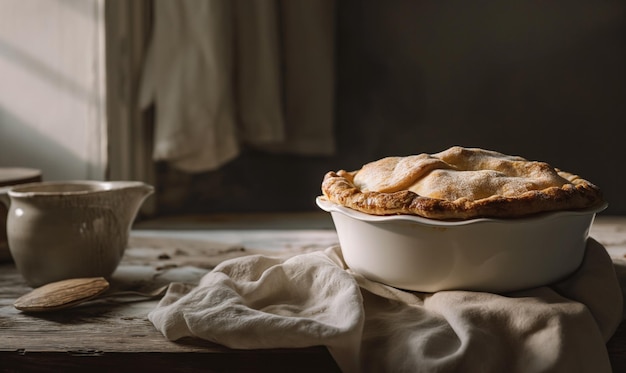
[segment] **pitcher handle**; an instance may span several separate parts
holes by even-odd
[[[8,194],[8,193],[11,188],[11,186],[7,186],[3,187],[0,187],[0,203],[4,204],[7,208],[8,209],[10,205],[10,198]]]

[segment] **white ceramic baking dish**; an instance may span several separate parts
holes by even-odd
[[[319,207],[332,215],[344,259],[349,268],[372,280],[403,289],[425,292],[434,292],[444,290],[470,290],[502,293],[550,284],[565,277],[575,271],[582,261],[590,228],[597,212],[604,210],[606,205],[583,211],[562,211],[515,219],[476,219],[460,221],[441,221],[407,215],[379,216],[362,213],[333,203],[320,196],[316,201]]]

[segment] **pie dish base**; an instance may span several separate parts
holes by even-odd
[[[563,278],[575,271],[582,262],[590,228],[597,213],[605,209],[607,205],[585,210],[551,212],[523,218],[507,219],[484,218],[458,221],[441,221],[410,215],[377,216],[363,213],[334,203],[323,197],[317,197],[316,202],[321,209],[330,213],[336,228],[344,259],[349,268],[371,280],[402,289],[424,292],[435,292],[445,290],[466,290],[502,293],[547,285]]]

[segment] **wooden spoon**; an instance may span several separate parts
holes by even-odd
[[[149,292],[125,291],[121,291],[106,293],[110,286],[108,281],[101,277],[96,277],[92,278],[79,278],[64,280],[47,284],[37,288],[17,299],[14,303],[14,307],[19,310],[26,312],[47,312],[66,309],[96,298],[100,298],[118,296],[132,295],[150,298],[161,296],[165,293],[169,285],[154,290]]]

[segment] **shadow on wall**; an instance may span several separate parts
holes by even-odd
[[[105,131],[104,104],[104,86],[100,79],[104,65],[99,61],[103,52],[99,37],[103,19],[101,2],[86,1],[58,0],[34,4],[30,2],[8,1],[1,4],[2,23],[0,29],[0,79],[2,83],[0,90],[0,166],[7,167],[19,166],[41,169],[46,180],[104,177],[105,141],[99,136]]]
[[[41,169],[43,180],[51,180],[74,179],[82,177],[76,175],[86,175],[89,164],[66,148],[35,129],[30,125],[19,119],[4,107],[0,107],[0,167],[23,167]],[[54,174],[54,178],[49,177]]]
[[[63,94],[75,100],[89,103],[95,101],[94,93],[79,84],[76,80],[69,76],[65,76],[51,67],[48,63],[42,59],[29,54],[17,46],[15,41],[9,42],[0,39],[0,57],[13,65],[20,66],[21,69],[27,70],[29,74],[46,83],[58,90]],[[18,93],[23,94],[23,92]]]

